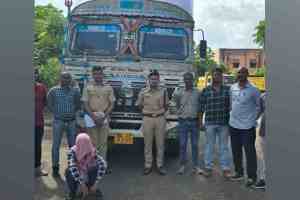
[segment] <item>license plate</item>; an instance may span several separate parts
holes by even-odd
[[[125,133],[121,134],[118,134],[114,136],[114,143],[117,144],[133,144],[133,136],[129,133]]]

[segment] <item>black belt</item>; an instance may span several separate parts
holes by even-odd
[[[155,118],[159,117],[164,115],[164,113],[158,113],[160,114],[152,113],[153,114],[148,113],[147,114],[143,114],[143,116]]]
[[[55,120],[57,120],[65,122],[70,122],[75,121],[75,118],[67,119],[55,118]]]
[[[179,118],[179,120],[192,121],[197,121],[199,119],[197,118]]]

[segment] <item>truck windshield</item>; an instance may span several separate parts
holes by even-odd
[[[142,57],[148,58],[169,59],[184,60],[188,55],[188,38],[187,34],[184,29],[180,28],[166,28],[147,26],[143,26],[139,32],[139,52]]]
[[[75,54],[82,54],[83,52],[87,52],[92,55],[108,56],[112,56],[116,55],[119,49],[120,33],[121,33],[120,28],[118,25],[105,24],[97,25],[80,24],[75,27],[72,42],[71,51]]]

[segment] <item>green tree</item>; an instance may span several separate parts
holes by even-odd
[[[255,43],[259,45],[259,46],[264,48],[265,44],[265,38],[266,24],[266,20],[261,20],[255,28],[255,33],[253,34],[254,40]]]
[[[263,66],[259,68],[255,71],[255,75],[257,76],[264,77],[266,74],[266,70],[265,66]]]
[[[42,80],[49,86],[53,86],[56,82],[58,77],[58,73],[60,69],[60,64],[58,60],[63,46],[64,30],[65,18],[62,11],[58,9],[51,4],[44,6],[35,6],[34,13],[34,38],[33,61],[34,65],[40,68]]]
[[[224,64],[226,63],[221,62],[223,63],[220,63],[218,67],[220,67],[223,71],[223,72],[227,74],[231,74],[232,73],[230,69],[227,65]]]
[[[41,77],[41,79],[49,88],[57,84],[57,83],[59,79],[59,75],[61,70],[60,65],[59,59],[55,57],[48,59],[46,64],[40,65],[39,69]]]

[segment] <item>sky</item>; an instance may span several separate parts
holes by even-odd
[[[255,27],[259,21],[265,19],[265,0],[194,0],[193,5],[194,9],[193,14],[195,22],[195,29],[203,28],[206,41],[207,39],[208,46],[214,49],[221,48],[257,48],[258,46],[253,42],[253,38],[252,36],[255,31]],[[64,0],[35,0],[35,5],[44,5],[51,3],[58,8],[64,11],[66,15],[66,9],[64,5]],[[200,32],[195,32],[195,37],[196,44],[202,37]],[[73,0],[75,6],[76,5],[87,0]]]

